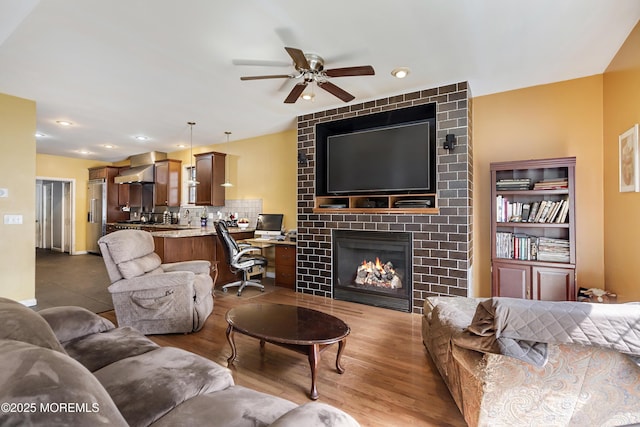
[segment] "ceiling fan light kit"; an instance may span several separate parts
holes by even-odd
[[[309,53],[305,53],[300,49],[289,47],[284,47],[291,58],[297,73],[289,74],[250,76],[241,77],[241,80],[252,80],[282,78],[297,79],[301,79],[301,81],[295,85],[285,99],[284,103],[295,103],[303,94],[307,86],[314,83],[319,87],[330,93],[345,102],[348,102],[356,98],[354,96],[343,89],[330,82],[329,78],[339,77],[373,75],[376,73],[371,65],[328,69],[324,70],[324,60],[320,55]],[[303,99],[313,100],[314,96],[313,92]]]

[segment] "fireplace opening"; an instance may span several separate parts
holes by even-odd
[[[393,309],[400,311],[411,312],[412,281],[411,276],[412,243],[411,238],[411,233],[346,230],[333,230],[333,294],[335,299],[360,303]]]

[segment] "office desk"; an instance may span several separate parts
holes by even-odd
[[[275,247],[275,285],[295,290],[296,276],[296,243],[289,240],[277,241],[279,240],[259,240],[255,239],[247,239],[242,241],[256,247],[260,247],[263,251],[267,248]]]

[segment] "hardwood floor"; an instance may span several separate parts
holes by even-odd
[[[406,313],[293,292],[283,288],[268,286],[265,294],[253,289],[246,289],[240,298],[233,291],[226,294],[216,290],[214,310],[201,331],[191,334],[158,335],[149,337],[160,345],[178,347],[201,355],[225,366],[231,352],[225,333],[227,325],[223,315],[232,307],[248,303],[276,303],[304,306],[328,313],[344,320],[352,328],[341,360],[346,373],[338,374],[335,368],[337,344],[322,353],[317,379],[317,386],[320,396],[319,401],[339,407],[354,416],[362,426],[382,427],[399,426],[466,426],[464,420],[422,343],[420,315]],[[234,334],[238,355],[231,369],[237,384],[282,397],[300,404],[309,402],[310,370],[307,358],[302,355],[268,343],[262,356],[258,340],[239,334]],[[112,311],[101,314],[115,322]]]

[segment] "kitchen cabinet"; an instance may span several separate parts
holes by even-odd
[[[155,252],[159,255],[163,263],[169,263],[196,260],[207,260],[211,262],[212,267],[219,263],[217,262],[216,239],[214,235],[206,236],[183,237],[177,238],[154,237]],[[213,268],[210,272],[212,279],[216,278],[217,272]],[[160,231],[154,229],[153,231]]]
[[[296,273],[296,245],[275,244],[275,283],[277,285],[291,289],[295,289]]]
[[[555,301],[576,300],[575,271],[576,267],[575,194],[575,157],[491,163],[491,176],[491,199],[492,295],[497,296]]]
[[[180,206],[181,160],[167,159],[155,162],[155,189],[154,206],[166,206],[173,207]]]
[[[225,206],[225,189],[222,185],[225,181],[225,162],[226,154],[217,152],[208,152],[195,155],[196,179],[199,183],[196,188],[196,199],[195,204],[202,206]]]

